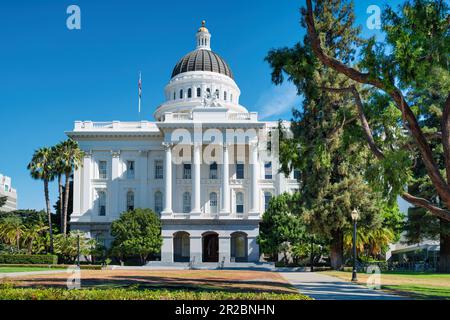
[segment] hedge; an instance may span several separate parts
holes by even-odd
[[[253,293],[247,293],[216,291],[212,292],[204,291],[197,292],[180,290],[174,291],[165,290],[107,289],[90,289],[72,290],[57,288],[14,288],[6,284],[0,285],[0,300],[312,300],[311,298],[300,294]]]
[[[63,264],[54,264],[50,265],[46,264],[32,264],[33,267],[39,267],[54,268],[58,269],[65,268],[73,267],[73,265]],[[105,267],[101,265],[87,265],[81,264],[80,267],[81,270],[101,270]],[[0,267],[30,267],[30,264],[0,264]]]
[[[55,255],[35,255],[17,254],[13,255],[9,254],[2,254],[4,255],[0,255],[0,264],[43,264],[47,265],[52,264],[57,264],[59,258]]]

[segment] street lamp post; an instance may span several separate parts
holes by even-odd
[[[356,247],[357,227],[357,221],[359,218],[359,213],[357,209],[353,209],[352,213],[351,211],[351,215],[353,222],[353,259],[352,278],[351,282],[352,281],[356,282],[357,280],[357,273],[356,264],[357,256]]]

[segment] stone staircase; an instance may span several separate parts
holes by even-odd
[[[197,262],[193,261],[189,262],[178,262],[170,263],[158,261],[149,261],[146,265],[140,268],[159,269],[167,269],[190,270],[247,270],[270,271],[275,271],[275,267],[274,263],[264,262],[232,262],[226,263],[222,261],[213,263],[209,262]]]

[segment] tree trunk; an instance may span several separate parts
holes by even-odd
[[[343,265],[343,234],[342,230],[338,230],[334,232],[333,232],[331,245],[330,246],[330,258],[331,268],[335,270],[341,270]]]
[[[49,195],[48,184],[48,180],[44,180],[44,189],[46,205],[47,211],[49,228],[50,244],[50,253],[54,254],[53,253],[53,233],[51,217],[51,212]]]
[[[58,183],[59,201],[59,205],[60,223],[60,229],[62,232],[63,228],[63,196],[62,179],[62,175],[60,174],[58,174]]]
[[[441,231],[440,234],[440,239],[439,266],[438,271],[442,273],[450,273],[450,222],[445,221],[441,219],[440,223],[440,227]]]
[[[66,234],[67,232],[67,221],[68,211],[68,207],[70,188],[70,172],[66,172],[65,175],[65,183],[64,202],[64,207],[63,212],[64,210],[63,217],[63,234]]]

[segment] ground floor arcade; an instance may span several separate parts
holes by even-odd
[[[161,252],[161,261],[166,263],[177,262],[190,262],[194,263],[211,262],[225,263],[236,262],[258,262],[260,257],[259,252],[259,248],[256,240],[259,228],[259,221],[255,220],[214,220],[205,222],[204,220],[177,220],[163,220],[162,234],[163,238],[163,244]]]

